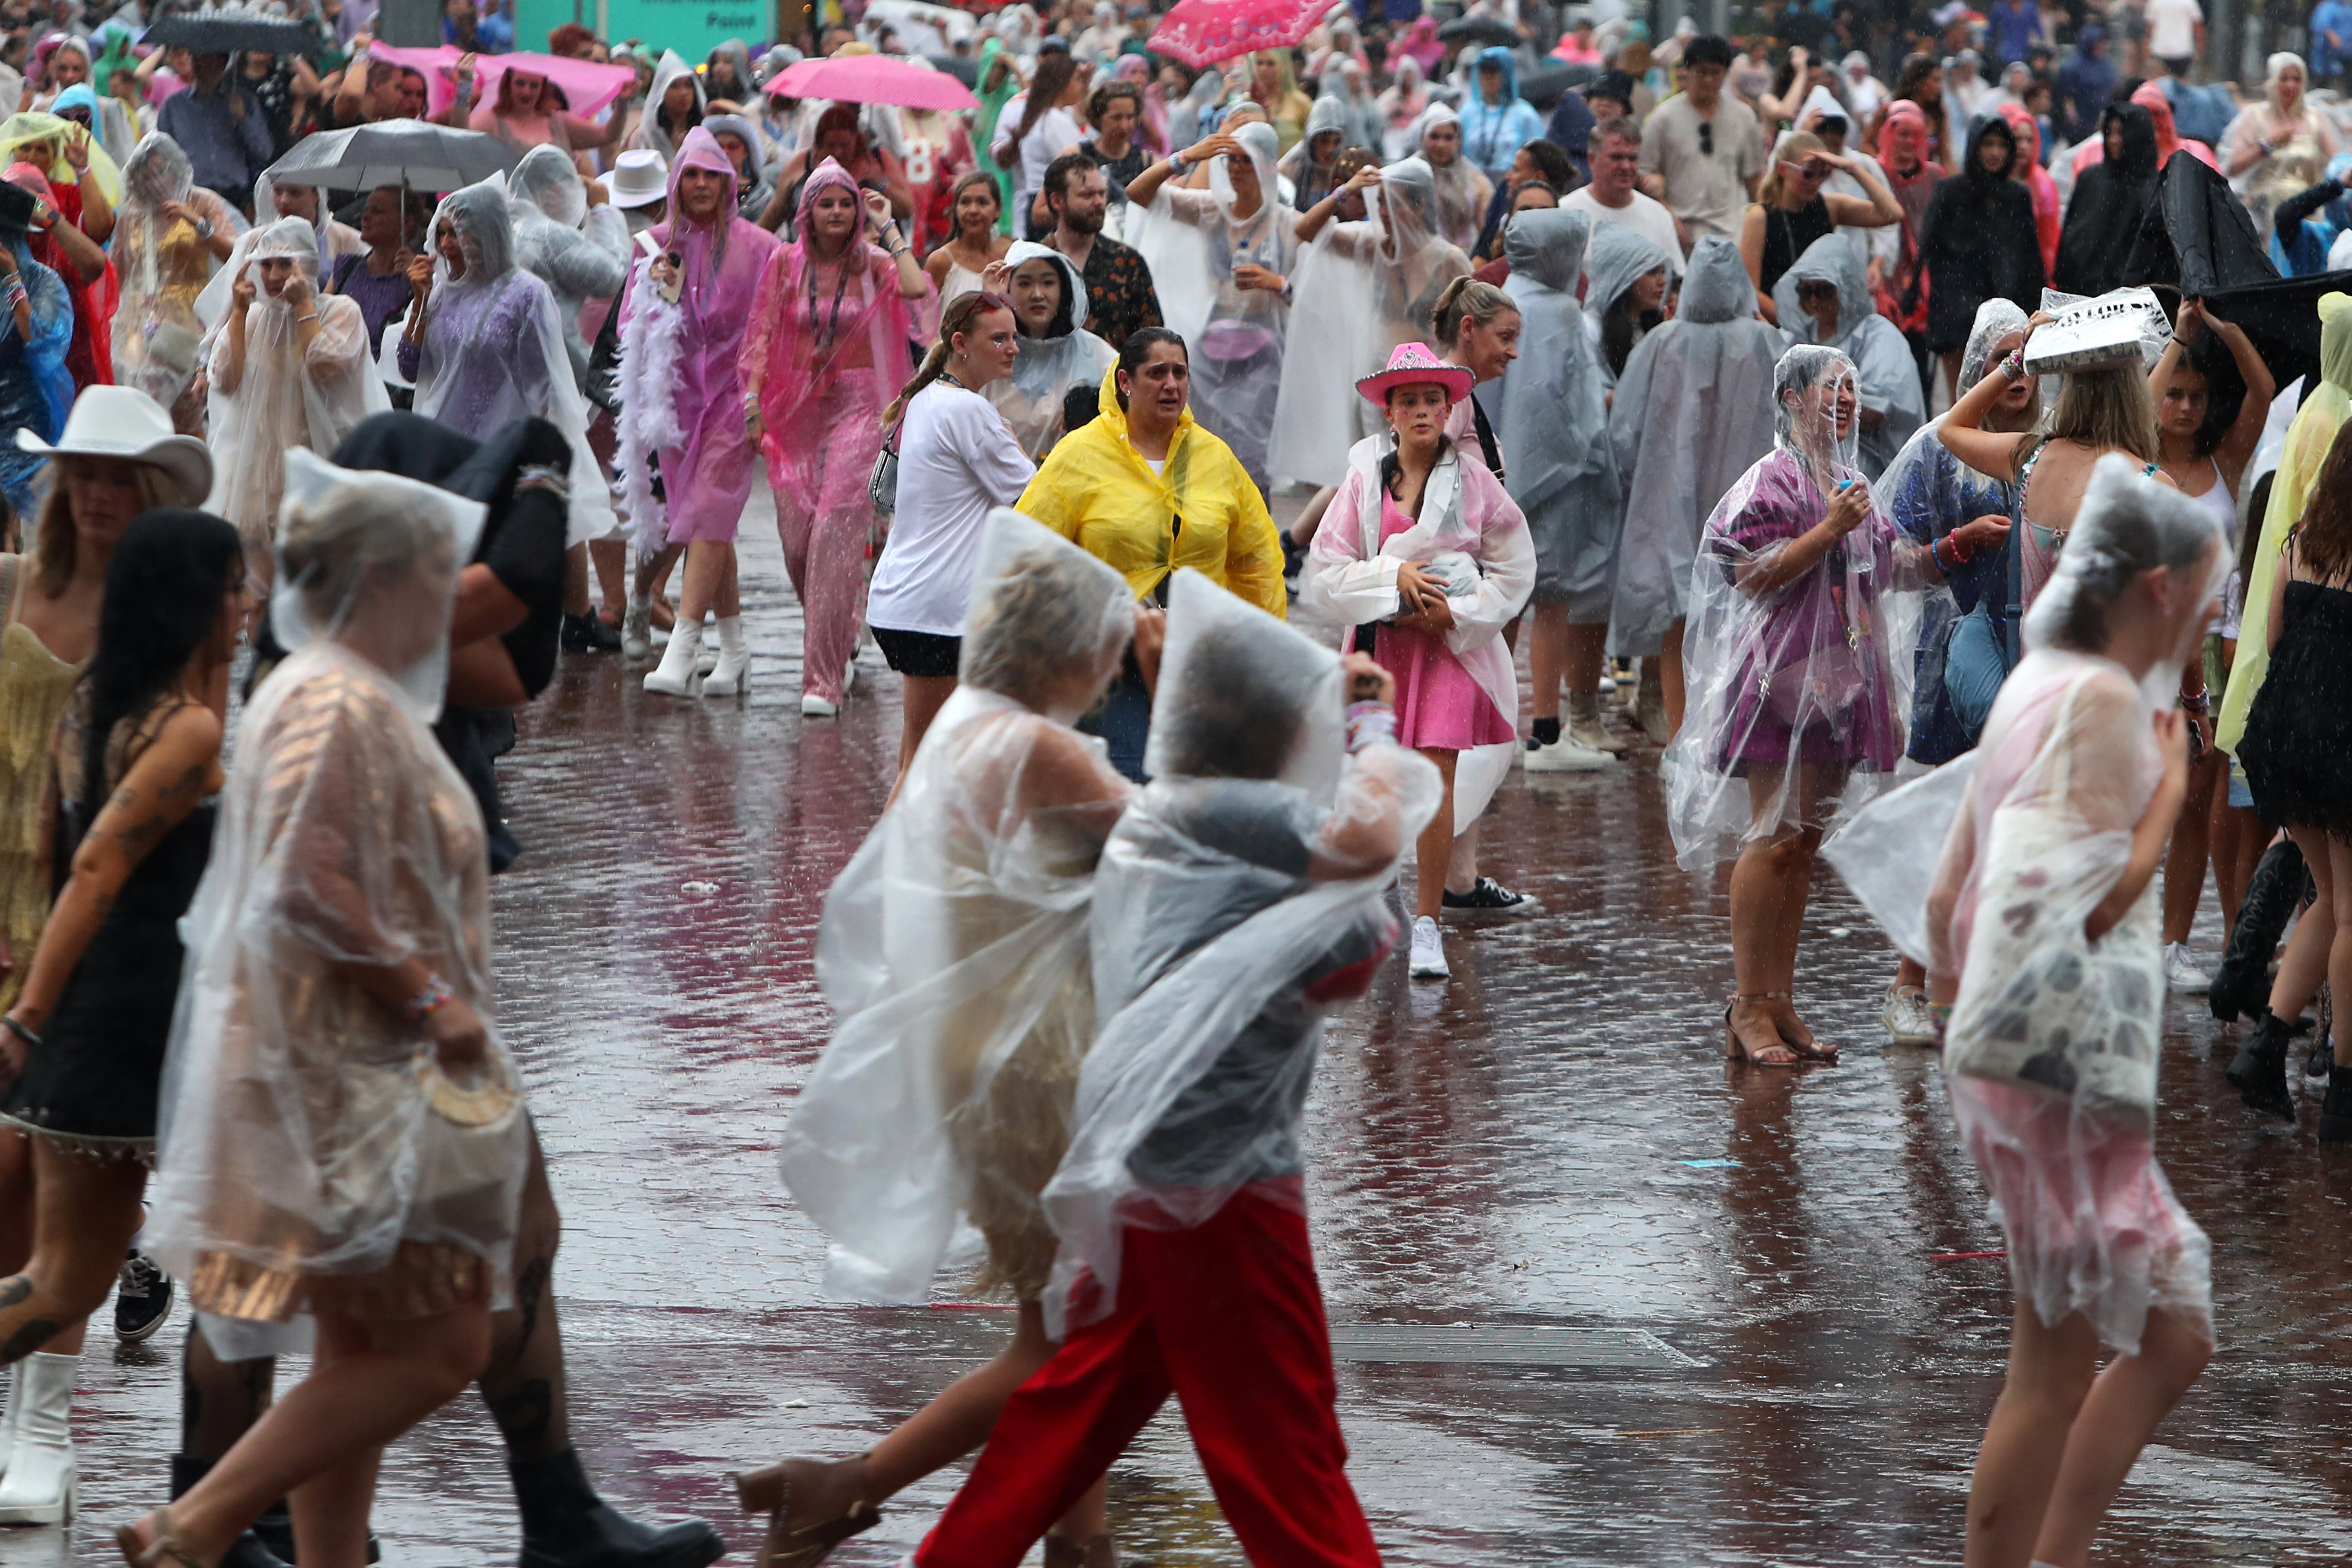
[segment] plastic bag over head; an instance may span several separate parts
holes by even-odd
[[[1171,579],[1167,636],[1144,765],[1150,777],[1240,776],[1276,778],[1302,791],[1312,802],[1328,803],[1339,774],[1346,739],[1340,656],[1186,567]]]
[[[286,479],[271,612],[273,632],[290,655],[322,637],[352,646],[382,668],[413,702],[416,718],[428,725],[438,716],[447,683],[449,627],[458,572],[471,560],[488,513],[483,504],[394,475],[341,468],[305,447],[286,452]],[[379,655],[399,658],[399,668],[382,666]]]
[[[987,518],[973,571],[962,639],[959,678],[962,684],[1009,697],[1060,723],[1070,724],[1089,710],[1118,667],[1135,628],[1135,599],[1123,576],[1109,565],[1018,511],[999,506]],[[1080,671],[1092,676],[1083,687],[1069,677]]]

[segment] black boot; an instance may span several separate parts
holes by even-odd
[[[2352,1142],[2352,1068],[2335,1067],[2330,1071],[2327,1089],[2323,1100],[2317,1128],[2318,1141],[2331,1142]]]
[[[555,1455],[526,1460],[509,1460],[509,1469],[524,1532],[520,1568],[705,1568],[726,1552],[726,1542],[709,1523],[695,1519],[656,1528],[626,1518],[598,1497],[573,1448]]]
[[[2262,1013],[2252,1034],[2226,1070],[2228,1080],[2241,1090],[2242,1102],[2252,1110],[2289,1121],[2294,1120],[2294,1107],[2286,1084],[2285,1061],[2291,1040],[2302,1032],[2303,1026],[2288,1026],[2266,1010]]]
[[[2283,839],[2266,850],[2250,879],[2223,958],[2207,993],[2213,1016],[2223,1023],[2258,1016],[2266,997],[2269,963],[2290,918],[2304,900],[2310,881],[2304,858],[2292,840]]]
[[[246,1531],[224,1552],[216,1568],[289,1568],[292,1559],[289,1522],[288,1546],[283,1557],[274,1552],[258,1533],[258,1521],[256,1528]],[[176,1453],[171,1458],[171,1496],[175,1500],[195,1485],[213,1468],[215,1461]],[[283,1519],[285,1506],[281,1500],[272,1510]]]

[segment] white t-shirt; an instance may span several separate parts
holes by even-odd
[[[1639,165],[1641,174],[1661,175],[1666,193],[1665,204],[1692,232],[1693,242],[1709,233],[1738,242],[1749,194],[1748,182],[1761,177],[1766,166],[1755,112],[1727,92],[1718,100],[1711,118],[1702,119],[1686,95],[1679,94],[1659,106],[1644,123]]]
[[[1565,208],[1588,213],[1595,223],[1607,222],[1622,226],[1658,244],[1669,255],[1671,273],[1677,278],[1683,273],[1685,258],[1672,214],[1663,204],[1638,191],[1632,193],[1632,202],[1624,207],[1611,207],[1600,202],[1588,184],[1570,193],[1561,204]]]
[[[2193,56],[2196,51],[2195,27],[2204,20],[2199,0],[2148,0],[2146,9],[2149,53],[2163,58],[2175,59]]]
[[[868,594],[867,625],[889,629],[952,637],[962,634],[972,571],[989,509],[1014,504],[1035,471],[1001,416],[982,395],[936,381],[911,399],[902,420],[896,514]]]
[[[1076,119],[1066,110],[1057,107],[1047,110],[1020,143],[1020,164],[1016,181],[1014,236],[1018,237],[1027,233],[1027,217],[1033,199],[1042,188],[1045,173],[1055,158],[1079,146],[1084,135]],[[995,147],[1008,146],[1026,112],[1025,91],[1008,100],[997,121],[1001,131],[994,140]]]

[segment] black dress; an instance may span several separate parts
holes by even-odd
[[[1760,264],[1759,290],[1769,298],[1778,281],[1817,239],[1836,232],[1824,198],[1817,195],[1810,205],[1791,212],[1766,206],[1766,228]]]
[[[155,1134],[160,1082],[179,985],[184,952],[176,931],[208,861],[217,807],[207,800],[173,828],[136,865],[71,976],[43,1033],[43,1047],[30,1050],[25,1070],[0,1100],[0,1119],[71,1146],[78,1152],[151,1159]],[[67,805],[58,814],[53,861],[60,889],[86,827],[78,806]]]
[[[2287,825],[2319,827],[2334,837],[2352,839],[2352,589],[2292,581],[2284,588],[2282,625],[2263,684],[2252,704],[2239,753],[2263,824],[2273,829]]]

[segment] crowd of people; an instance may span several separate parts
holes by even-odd
[[[118,1531],[132,1568],[360,1568],[384,1445],[475,1383],[509,1447],[528,1561],[543,1568],[704,1568],[724,1547],[709,1524],[641,1525],[602,1503],[570,1443],[551,1273],[561,1222],[496,1005],[488,879],[525,852],[495,766],[563,658],[630,669],[652,721],[751,687],[739,531],[764,479],[800,622],[799,720],[837,719],[869,638],[897,679],[900,732],[890,801],[827,901],[815,947],[835,1031],[786,1123],[783,1184],[830,1242],[826,1288],[848,1300],[913,1302],[950,1281],[1020,1304],[1012,1342],[862,1455],[788,1458],[735,1478],[766,1568],[811,1568],[916,1479],[980,1456],[912,1563],[1116,1563],[1104,1471],[1172,1393],[1226,1517],[1253,1562],[1378,1563],[1340,1440],[1297,1139],[1323,1023],[1401,947],[1413,984],[1449,978],[1449,929],[1537,910],[1481,866],[1480,819],[1537,773],[1655,782],[1683,868],[1726,879],[1731,979],[1719,1047],[1738,1072],[1835,1065],[1796,994],[1805,910],[1826,859],[1900,950],[1882,1013],[1892,1046],[1942,1050],[1954,1123],[2006,1227],[2018,1331],[1969,1498],[1970,1563],[2077,1565],[2135,1458],[2213,1348],[2210,1249],[2155,1161],[2157,1068],[2168,993],[2252,1024],[2228,1075],[2255,1115],[2295,1119],[2290,1058],[2323,1089],[2315,1135],[2352,1142],[2352,1053],[2320,999],[2352,983],[2352,810],[2341,759],[2352,658],[2352,292],[2279,291],[2352,258],[2352,151],[2337,118],[2352,11],[2327,4],[2249,98],[2200,80],[2196,0],[1936,11],[1767,0],[1736,39],[1594,7],[1474,0],[1467,28],[1341,2],[1275,47],[1196,68],[1137,4],[826,7],[810,36],[686,57],[569,23],[524,53],[501,6],[448,0],[442,51],[382,45],[365,0],[180,16],[308,28],[299,53],[199,53],[58,3],[40,18],[0,11],[0,1523],[57,1522],[76,1496],[69,1406],[86,1321],[113,1292],[125,1339],[193,1306],[172,1500]],[[296,183],[313,134],[428,120],[471,136],[499,172],[454,189]],[[794,98],[791,68],[817,57],[955,79],[970,110]],[[2192,952],[2209,869],[2229,939],[2215,972]],[[987,1244],[977,1279],[950,1281],[964,1225]],[[273,1400],[273,1357],[304,1349],[308,1376]]]

